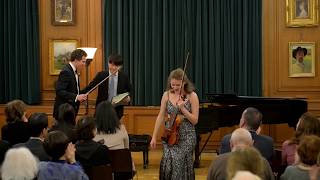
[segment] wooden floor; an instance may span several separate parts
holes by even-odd
[[[132,152],[132,157],[134,162],[136,166],[137,172],[136,177],[135,175],[134,180],[154,180],[159,179],[159,166],[162,154],[162,150],[153,150],[149,151],[149,165],[147,169],[143,169],[143,157],[142,152]],[[216,157],[216,153],[212,152],[205,152],[201,154],[200,168],[195,168],[196,180],[206,180],[207,175],[209,166],[212,160]]]

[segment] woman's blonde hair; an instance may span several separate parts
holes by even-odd
[[[245,147],[247,148],[237,149],[238,150],[232,152],[228,160],[227,165],[227,179],[230,180],[233,178],[238,171],[248,171],[256,175],[261,178],[265,177],[264,176],[264,165],[263,158],[261,155],[255,148],[251,147]]]
[[[183,80],[184,87],[183,88],[184,92],[188,94],[192,93],[195,89],[193,84],[192,83],[188,78],[186,74],[184,75],[185,72],[180,68],[176,68],[178,69],[172,70],[170,74],[167,81],[167,87],[166,89],[167,91],[172,90],[171,84],[171,80],[173,79],[178,80]]]

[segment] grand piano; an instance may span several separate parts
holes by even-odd
[[[195,159],[194,166],[199,168],[200,162],[199,157],[201,153],[205,147],[213,131],[218,129],[221,127],[228,127],[238,125],[243,111],[248,107],[254,107],[261,111],[263,115],[262,124],[276,124],[287,123],[289,127],[295,127],[300,117],[303,113],[307,112],[307,103],[304,99],[290,98],[273,98],[261,97],[241,96],[237,96],[234,94],[207,94],[208,101],[200,103],[198,123],[195,127],[197,136],[197,142],[195,150]],[[203,146],[200,151],[199,143],[201,139],[201,134],[206,134],[210,133]]]

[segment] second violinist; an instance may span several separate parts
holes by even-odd
[[[163,141],[163,155],[160,164],[160,180],[167,179],[165,180],[174,179],[193,180],[195,177],[193,166],[193,153],[196,143],[196,135],[194,125],[196,125],[198,121],[199,107],[199,100],[197,94],[193,91],[195,90],[193,84],[189,80],[182,69],[178,68],[171,72],[168,78],[167,89],[164,93],[161,100],[161,105],[159,113],[157,117],[153,133],[152,139],[150,144],[152,148],[156,147],[157,136],[161,125],[165,123],[166,113],[170,117],[169,121],[175,119],[171,116],[177,116],[182,117],[178,129],[178,135],[179,139],[176,144],[170,145],[165,141]]]

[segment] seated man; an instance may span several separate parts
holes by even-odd
[[[259,129],[262,122],[262,115],[260,111],[255,108],[251,107],[248,107],[242,114],[242,116],[240,120],[240,125],[239,123],[240,128],[244,128],[248,130],[251,134],[252,138],[254,142],[253,146],[259,150],[262,156],[268,160],[270,162],[271,162],[274,150],[273,145],[273,140],[271,137],[263,135],[257,134],[257,130]],[[225,152],[230,152],[230,140],[231,134],[227,134],[229,135],[224,136],[221,141],[220,154],[227,153]]]
[[[30,116],[29,121],[29,127],[31,136],[29,140],[25,143],[20,143],[15,145],[14,147],[20,147],[24,146],[29,149],[32,153],[34,155],[41,161],[46,161],[50,160],[50,158],[45,151],[43,146],[43,142],[47,135],[48,131],[48,116],[44,113],[34,113]]]
[[[232,134],[230,140],[230,147],[232,150],[232,152],[227,153],[219,155],[216,159],[213,160],[209,168],[208,173],[207,179],[210,180],[223,180],[227,179],[227,163],[229,158],[234,151],[249,147],[252,147],[253,143],[253,141],[251,135],[247,130],[242,128],[237,128]],[[271,180],[269,179],[273,180],[274,178],[271,168],[267,160],[263,158],[263,164],[264,168],[263,177],[262,179]]]

